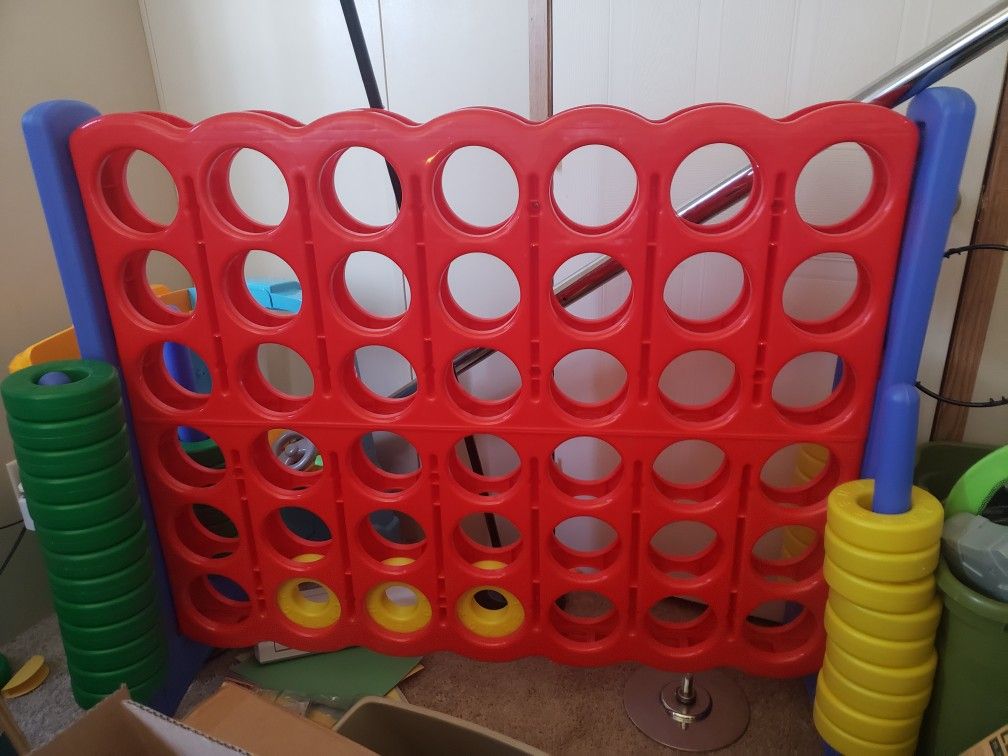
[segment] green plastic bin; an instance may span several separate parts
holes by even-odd
[[[960,753],[991,732],[1008,723],[1008,604],[989,598],[960,583],[942,559],[937,576],[945,607],[937,635],[938,662],[931,701],[925,714],[918,753],[943,756]]]

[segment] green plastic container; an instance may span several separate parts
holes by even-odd
[[[917,753],[940,756],[959,753],[1008,722],[1008,604],[990,599],[961,583],[942,560],[938,572],[938,586],[943,596],[945,608],[937,635],[936,645],[939,660],[930,704],[925,714]]]

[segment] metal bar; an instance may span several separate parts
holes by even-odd
[[[999,2],[986,11],[962,25],[853,95],[851,100],[891,107],[901,104],[1002,42],[1008,35],[1008,2]],[[680,216],[693,223],[702,223],[732,206],[747,196],[751,187],[753,172],[751,167],[737,172],[676,210]],[[603,258],[578,270],[554,288],[554,293],[562,306],[566,306],[588,294],[624,271],[616,260]],[[463,373],[493,354],[495,350],[475,347],[462,353],[453,361],[456,374]],[[397,398],[413,395],[417,385],[415,379],[392,394]]]

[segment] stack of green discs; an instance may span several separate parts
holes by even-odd
[[[4,380],[0,388],[27,501],[44,554],[68,662],[75,700],[86,709],[126,683],[134,700],[146,701],[158,687],[165,672],[167,656],[148,541],[132,467],[116,369],[103,362],[75,360],[51,362],[23,369]]]

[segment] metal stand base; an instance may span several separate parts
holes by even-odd
[[[749,705],[740,687],[723,673],[716,671],[688,673],[684,676],[642,667],[628,680],[624,693],[624,706],[629,717],[636,727],[653,740],[675,749],[697,752],[714,750],[728,746],[743,735],[749,723]]]

